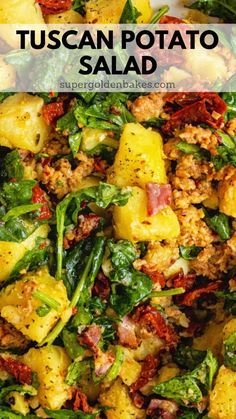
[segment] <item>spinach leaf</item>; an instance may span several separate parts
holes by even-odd
[[[90,361],[86,360],[82,360],[84,361],[76,361],[71,364],[68,369],[67,375],[65,381],[68,385],[72,386],[73,385],[79,384],[79,382],[81,378],[85,373],[88,368],[90,368]]]
[[[226,92],[222,94],[222,99],[226,102],[227,106],[227,112],[226,116],[227,120],[234,118],[236,115],[236,92]]]
[[[217,152],[219,153],[215,156],[212,156],[211,159],[216,169],[219,170],[224,166],[228,164],[232,165],[236,168],[236,139],[223,132],[218,130],[217,133],[220,137],[222,142],[220,146],[217,147]]]
[[[199,246],[194,246],[195,245],[191,246],[179,246],[180,256],[186,260],[191,260],[197,257],[197,256],[201,251],[203,248]]]
[[[61,131],[66,131],[66,133],[72,135],[76,133],[79,129],[77,123],[77,121],[75,117],[74,111],[73,109],[71,110],[63,116],[57,120],[57,129]]]
[[[80,345],[77,338],[78,334],[76,330],[76,332],[72,332],[67,329],[64,329],[62,335],[63,342],[66,350],[68,354],[73,360],[79,357],[84,355],[85,349],[85,348]]]
[[[14,384],[9,386],[3,387],[0,391],[0,403],[2,404],[5,400],[6,397],[10,392],[15,391],[16,391],[22,394],[23,395],[27,394],[28,395],[34,396],[37,394],[37,390],[31,386],[29,385],[20,385]]]
[[[154,392],[164,397],[176,400],[180,404],[184,405],[189,404],[193,404],[201,402],[203,398],[205,392],[211,389],[213,379],[218,367],[218,364],[211,351],[207,351],[206,357],[201,364],[192,371],[182,376],[175,377],[154,387]],[[202,388],[204,389],[204,393],[202,392]]]
[[[203,361],[206,355],[206,351],[202,351],[183,345],[179,345],[173,357],[174,361],[183,368],[186,368],[192,370],[200,363]]]
[[[218,17],[222,19],[227,23],[236,23],[236,5],[234,0],[197,0],[191,6],[187,6],[193,9],[197,9],[206,14],[212,16],[214,16]]]
[[[232,369],[234,371],[236,371],[236,332],[233,332],[224,342],[224,364],[228,367]]]
[[[12,219],[14,219],[18,217],[32,212],[37,211],[41,208],[42,204],[30,204],[26,205],[23,205],[15,207],[9,210],[2,218],[3,221],[6,222]]]
[[[122,13],[119,24],[120,23],[122,24],[126,24],[137,23],[137,18],[142,15],[141,14],[134,5],[133,6],[132,0],[127,0]]]
[[[103,257],[104,245],[104,237],[96,237],[94,241],[92,250],[90,254],[86,259],[85,264],[83,271],[80,276],[75,290],[69,305],[69,308],[73,309],[75,307],[79,304],[82,305],[84,301],[84,295],[87,295],[89,291],[86,290],[86,286],[91,287],[99,271],[102,261]],[[59,336],[66,325],[69,322],[70,318],[66,319],[67,320],[62,319],[58,321],[58,322],[54,328],[44,340],[40,344],[40,346],[44,345],[45,343],[52,344],[57,337]],[[75,316],[72,320],[74,321]]]
[[[169,10],[169,6],[168,5],[164,5],[166,6],[161,7],[157,12],[152,18],[150,22],[150,24],[155,24],[159,22],[160,18],[166,14]]]
[[[98,186],[86,188],[76,192],[70,194],[59,203],[56,210],[57,226],[58,241],[57,242],[57,270],[56,274],[57,278],[62,278],[63,252],[63,236],[66,223],[66,217],[68,213],[68,210],[71,205],[74,205],[74,209],[68,224],[77,224],[78,215],[81,210],[81,206],[82,202],[95,202],[98,206],[102,208],[106,208],[110,205],[113,204],[122,206],[126,204],[129,198],[131,192],[129,188],[119,188],[114,185],[107,184],[101,182]]]
[[[49,257],[49,245],[45,239],[39,238],[38,237],[35,247],[27,252],[26,253],[23,257],[23,258],[18,261],[14,267],[9,278],[9,281],[15,280],[16,278],[20,276],[20,273],[22,270],[33,271],[40,267],[40,266],[45,265],[48,263]]]
[[[26,416],[13,412],[11,409],[7,408],[0,408],[0,415],[1,419],[25,419],[26,417]],[[32,414],[27,414],[27,419],[36,419],[39,417],[37,416]]]
[[[7,97],[12,95],[15,93],[9,92],[0,92],[0,103],[4,101]]]
[[[185,154],[190,155],[192,154],[195,158],[199,160],[204,159],[209,160],[210,158],[210,153],[206,150],[200,147],[199,145],[195,144],[190,144],[186,142],[182,141],[181,141],[176,144],[176,148],[181,151]]]
[[[234,315],[236,315],[236,292],[218,291],[215,293],[218,298],[221,298],[225,300],[224,307],[225,310]]]
[[[36,184],[37,182],[33,180],[23,180],[19,182],[12,182],[4,183],[2,187],[2,190],[0,194],[0,199],[5,200],[6,204],[9,209],[17,206],[30,204],[32,199],[32,189]]]
[[[68,140],[73,157],[75,157],[80,147],[81,140],[82,136],[82,132],[80,131],[73,134],[71,134],[68,139]]]
[[[5,223],[1,221],[0,224],[0,239],[1,241],[5,241],[20,242],[24,240],[32,233],[32,229],[26,228],[26,227],[22,221],[23,220],[17,219],[11,219]]]
[[[43,92],[41,93],[37,93],[37,95],[41,97],[42,99],[43,97],[44,102],[47,104],[52,102],[56,100],[58,96],[58,92],[48,93],[50,92]]]
[[[135,248],[133,244],[125,240],[116,242],[112,240],[108,240],[108,247],[110,251],[110,259],[113,270],[109,273],[109,277],[112,282],[112,291],[110,297],[110,304],[119,316],[123,316],[128,313],[140,302],[149,296],[152,290],[152,281],[148,276],[141,272],[134,269],[132,263],[138,256]]]
[[[203,418],[203,416],[203,415],[196,410],[191,409],[187,408],[181,407],[180,411],[181,413],[180,418],[183,419],[198,419]],[[205,416],[204,417],[206,419],[208,419]]]
[[[19,151],[17,149],[8,153],[5,157],[1,162],[1,171],[5,171],[5,179],[3,180],[8,180],[13,178],[17,181],[18,181],[22,180],[24,173],[24,168],[21,162]]]
[[[204,219],[207,225],[214,231],[219,235],[222,240],[227,240],[230,238],[232,230],[230,223],[230,219],[226,214],[222,213],[216,213],[212,216],[205,210],[206,215]]]
[[[85,5],[88,0],[73,0],[73,2],[72,9],[79,13],[83,16],[85,16],[86,12],[85,7]]]

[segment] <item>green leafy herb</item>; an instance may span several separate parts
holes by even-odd
[[[214,231],[219,235],[222,240],[227,240],[230,238],[232,230],[230,223],[230,219],[226,214],[222,213],[219,212],[212,216],[205,210],[206,215],[204,219],[207,225]]]
[[[138,303],[146,298],[151,294],[152,288],[152,281],[148,276],[141,272],[134,269],[132,263],[138,256],[137,252],[133,244],[125,240],[123,240],[116,242],[113,240],[108,240],[108,247],[110,251],[110,259],[113,270],[109,273],[109,277],[112,282],[112,291],[110,297],[110,304],[119,316],[123,316],[132,310]]]
[[[78,130],[79,129],[77,123],[77,121],[75,117],[74,111],[73,109],[71,110],[59,119],[57,121],[57,129],[61,131],[67,131],[65,132],[71,135],[75,134]]]
[[[15,207],[9,210],[2,218],[3,221],[5,222],[9,221],[9,220],[31,212],[37,211],[41,208],[42,204],[29,204],[27,205],[23,205]]]
[[[236,115],[236,92],[225,92],[227,93],[223,93],[222,96],[223,100],[226,102],[227,106],[227,112],[226,116],[227,120],[234,118]]]
[[[234,371],[236,371],[236,332],[233,332],[224,342],[224,364],[228,367],[232,369]]]
[[[9,92],[0,92],[0,102],[2,102],[8,97],[14,94],[15,93]]]
[[[86,2],[89,0],[73,0],[73,2],[72,9],[79,13],[83,16],[85,16],[86,12],[85,8]]]
[[[137,18],[142,15],[141,14],[134,5],[133,6],[132,0],[127,0],[124,7],[120,20],[120,23],[123,24],[137,23]]]
[[[84,269],[80,277],[69,306],[72,309],[77,306],[78,302],[83,303],[83,295],[87,295],[88,292],[87,287],[91,287],[97,275],[101,265],[104,251],[104,244],[105,242],[103,237],[99,237],[94,240],[94,245],[90,255],[89,256],[86,261]],[[70,319],[64,320],[60,319],[54,328],[44,340],[40,345],[44,345],[45,343],[52,344],[57,337],[58,337],[69,320]]]
[[[79,150],[82,136],[82,132],[80,131],[74,134],[71,134],[68,139],[68,140],[73,157],[75,157]]]
[[[23,270],[32,271],[36,270],[39,267],[43,265],[47,264],[49,256],[49,245],[46,241],[46,246],[45,243],[45,239],[39,238],[38,237],[35,247],[27,252],[25,254],[22,259],[19,260],[14,267],[9,278],[10,283],[11,282],[20,276],[20,272]]]
[[[175,289],[170,289],[159,291],[155,291],[150,294],[150,297],[163,297],[179,295],[185,293],[185,289],[183,288],[173,288]]]
[[[174,399],[180,404],[186,405],[187,404],[193,404],[198,403],[202,401],[204,395],[202,391],[202,387],[207,391],[211,388],[213,379],[218,367],[217,359],[212,355],[211,351],[207,351],[206,356],[202,363],[198,366],[192,371],[182,376],[177,377],[173,378],[154,387],[154,392],[166,398]]]
[[[79,410],[78,409],[75,413],[71,410],[64,409],[57,411],[50,410],[46,408],[45,410],[46,414],[48,414],[50,418],[51,419],[94,419],[98,416],[99,412],[91,413],[85,413]]]
[[[225,300],[224,307],[225,310],[234,315],[236,315],[236,292],[218,291],[215,293],[218,298],[221,298]]]
[[[83,356],[85,351],[84,347],[82,347],[79,343],[77,338],[78,336],[77,330],[76,332],[72,332],[68,330],[65,328],[63,331],[62,336],[63,342],[66,350],[68,354],[73,360],[79,357],[79,356]]]
[[[206,150],[195,144],[190,144],[186,142],[182,141],[181,141],[177,143],[176,148],[186,154],[190,155],[192,154],[195,158],[199,160],[204,159],[209,160],[210,158],[210,153]]]
[[[19,182],[12,182],[4,183],[2,187],[2,190],[0,194],[0,201],[2,200],[1,199],[5,201],[7,206],[9,209],[18,206],[31,204],[32,196],[32,188],[36,185],[36,181],[32,180],[23,180]]]
[[[48,305],[44,304],[40,306],[36,309],[37,316],[38,315],[40,317],[45,317],[51,310],[51,309]]]
[[[224,166],[229,164],[235,166],[236,168],[236,142],[235,138],[231,137],[227,134],[223,132],[218,130],[217,133],[220,136],[221,140],[221,145],[217,147],[217,151],[218,153],[217,155],[212,157],[211,159],[216,169],[219,170]]]
[[[62,277],[63,253],[63,238],[66,220],[66,215],[69,207],[74,204],[75,208],[72,214],[72,219],[70,220],[70,224],[77,224],[78,215],[81,210],[81,205],[83,201],[90,202],[95,202],[99,207],[103,208],[107,208],[109,205],[114,204],[122,206],[126,204],[129,198],[130,194],[130,189],[126,188],[121,189],[113,185],[107,184],[101,182],[98,186],[94,187],[86,188],[74,193],[69,194],[66,198],[59,203],[56,210],[58,242],[57,243],[57,271],[56,275],[58,279]]]
[[[45,304],[52,309],[58,311],[60,307],[60,303],[53,298],[49,296],[43,292],[39,290],[35,290],[33,293],[33,297],[39,300]]]
[[[194,246],[195,245],[191,246],[179,246],[179,249],[181,257],[186,260],[191,260],[197,257],[197,256],[201,251],[203,248],[199,246]]]
[[[201,351],[190,347],[185,345],[179,345],[173,357],[175,362],[181,367],[185,369],[189,369],[192,370],[198,366],[204,359],[206,355],[206,351]]]
[[[1,166],[1,171],[5,172],[5,179],[3,180],[8,180],[13,178],[17,181],[21,181],[23,177],[24,173],[24,168],[21,161],[20,155],[18,150],[14,150],[10,152],[2,159],[2,160],[0,164]]]
[[[37,394],[37,390],[33,387],[29,385],[22,385],[14,384],[9,386],[3,387],[0,391],[0,403],[2,404],[5,400],[8,394],[13,391],[16,391],[22,394],[23,395],[29,395],[34,396]]]
[[[225,22],[230,23],[236,23],[236,8],[235,1],[233,0],[197,0],[191,6],[187,6],[193,9],[197,9],[206,14],[211,16],[215,16],[220,18],[224,20]]]
[[[106,381],[113,381],[119,374],[123,361],[124,355],[124,351],[122,346],[118,345],[116,347],[116,355],[115,360],[113,364],[106,375],[105,378]]]
[[[65,381],[70,386],[78,384],[81,378],[84,374],[85,372],[88,368],[88,362],[90,365],[90,361],[84,360],[82,361],[76,361],[71,364],[68,369],[67,375]]]

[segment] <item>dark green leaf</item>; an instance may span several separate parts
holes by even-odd
[[[9,209],[17,206],[31,204],[32,196],[32,188],[36,185],[36,181],[32,180],[23,180],[20,182],[12,182],[4,183],[2,189],[0,198],[4,199],[6,202],[7,206]]]
[[[10,179],[14,178],[17,182],[18,181],[22,180],[24,173],[24,168],[21,161],[20,155],[18,150],[13,150],[7,154],[3,160],[3,163],[2,163],[7,175],[7,178]]]
[[[207,225],[214,231],[219,235],[222,240],[227,240],[230,238],[232,230],[230,223],[230,219],[227,215],[222,213],[218,213],[212,216],[210,216],[207,212],[206,215],[204,219]]]
[[[235,0],[197,0],[190,6],[189,7],[193,9],[197,9],[206,14],[212,16],[214,16],[218,17],[222,19],[227,23],[236,23],[236,7]]]
[[[86,12],[85,7],[85,5],[88,0],[73,0],[73,2],[72,9],[79,13],[83,16],[85,16]]]
[[[183,345],[179,345],[173,357],[175,362],[183,368],[193,370],[199,364],[203,361],[206,355],[206,351],[202,351]]]
[[[57,121],[57,129],[64,132],[65,131],[68,135],[72,135],[76,133],[77,132],[79,128],[78,129],[77,121],[74,114],[74,110],[73,109],[59,119]]]
[[[90,361],[84,360],[82,361],[76,361],[71,364],[68,369],[67,375],[65,381],[70,386],[78,384],[81,378],[84,374],[87,369],[90,368]]]
[[[177,143],[176,148],[186,154],[191,155],[191,154],[197,159],[204,159],[208,160],[210,157],[210,153],[206,150],[202,148],[199,147],[201,146],[194,144],[190,144],[186,142],[182,141],[181,141]]]
[[[50,419],[95,419],[97,416],[99,412],[93,413],[94,414],[85,413],[79,410],[78,409],[75,413],[71,410],[64,409],[57,411],[50,410],[46,408],[47,409],[44,409],[47,414],[49,415]]]
[[[137,23],[137,18],[142,15],[141,14],[134,5],[133,6],[132,0],[127,0],[125,5],[120,19],[120,23],[122,24],[126,24]]]
[[[198,246],[194,246],[195,245],[191,246],[179,246],[180,256],[186,260],[191,260],[197,257],[197,256],[201,251],[203,248]]]
[[[62,335],[63,342],[66,350],[69,356],[73,359],[75,359],[79,357],[84,355],[85,350],[79,343],[77,338],[78,336],[77,330],[76,332],[70,332],[69,330],[65,329],[64,328]]]
[[[68,139],[68,140],[73,157],[75,157],[79,150],[82,136],[82,132],[80,131],[74,134],[71,134]]]

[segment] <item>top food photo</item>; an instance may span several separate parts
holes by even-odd
[[[233,88],[198,91],[206,80],[219,88],[219,75],[229,79],[227,86],[236,85],[236,0],[161,1],[137,0],[0,0],[0,171],[0,419],[236,419],[236,93]],[[18,73],[27,78],[26,55],[17,55],[9,26],[22,25],[88,24],[92,31],[97,24],[144,24],[169,26],[226,24],[235,36],[229,49],[227,39],[218,47],[217,52],[207,50],[200,54],[186,55],[184,68],[170,67],[163,73],[166,80],[189,80],[189,91],[82,91],[22,91],[11,89],[18,77],[12,64],[17,65]],[[46,75],[47,69],[39,65],[36,75]]]

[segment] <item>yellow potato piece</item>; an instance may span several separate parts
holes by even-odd
[[[236,387],[236,372],[233,371],[221,365],[216,380],[215,386],[211,392],[210,397],[209,418],[214,419],[236,419],[236,399],[235,395]]]
[[[219,183],[218,194],[219,192],[219,210],[229,216],[236,217],[236,175],[232,175],[230,179],[227,179],[227,181],[223,181]]]
[[[100,402],[102,406],[108,406],[112,408],[106,411],[106,415],[107,419],[141,419],[146,417],[144,409],[143,411],[135,407],[129,395],[128,388],[122,383],[120,379],[117,379],[109,389],[105,392],[100,395]]]
[[[18,93],[5,99],[0,105],[0,145],[12,148],[16,147],[31,151],[34,153],[38,153],[43,148],[44,144],[48,137],[50,130],[41,114],[43,105],[44,103],[42,98],[24,93]]]
[[[134,242],[143,241],[158,240],[171,239],[177,237],[180,232],[179,223],[176,215],[172,209],[168,206],[153,216],[147,216],[147,199],[146,192],[140,188],[136,187],[132,187],[132,195],[129,199],[128,203],[124,207],[114,206],[113,213],[115,234],[117,239],[126,239]]]
[[[0,273],[0,282],[5,281],[10,275],[17,262],[24,256],[26,252],[30,250],[35,246],[35,242],[37,238],[41,237],[42,238],[46,238],[49,231],[49,227],[45,224],[36,229],[34,233],[30,235],[27,239],[20,243],[0,241],[0,264],[1,268]]]
[[[3,57],[1,55],[0,57],[0,90],[6,90],[11,88],[15,86],[15,82],[16,76],[15,69],[10,65],[5,62]]]
[[[40,403],[43,408],[45,407],[54,410],[59,410],[69,397],[69,387],[64,381],[70,363],[70,359],[63,347],[53,346],[48,346],[38,349],[32,348],[20,358],[22,362],[32,369],[32,371],[37,373],[39,382],[38,397]]]
[[[49,274],[46,268],[39,271],[27,274],[21,279],[3,289],[0,294],[0,315],[4,318],[18,330],[30,339],[39,343],[44,339],[61,316],[68,306],[68,302],[66,289],[62,281],[57,281],[51,276]],[[33,295],[35,291],[39,291],[49,296],[58,302],[59,306],[57,310],[51,309],[45,316],[41,317],[37,314],[37,310],[43,303],[40,299]]]
[[[118,151],[116,155],[113,167],[110,169],[110,173],[108,176],[108,182],[121,186],[139,186],[144,189],[147,182],[152,182],[163,184],[167,183],[165,168],[163,146],[162,138],[160,134],[149,129],[145,129],[142,125],[134,123],[130,123],[125,125],[123,133],[121,137]]]
[[[66,11],[65,12],[53,15],[46,15],[44,18],[46,23],[49,24],[79,24],[84,23],[84,18],[78,13],[71,9]]]
[[[89,0],[86,4],[86,21],[89,23],[119,23],[124,7],[126,3],[126,0]],[[133,4],[142,15],[137,18],[137,23],[148,23],[153,15],[153,11],[150,5],[150,0],[133,0]]]

